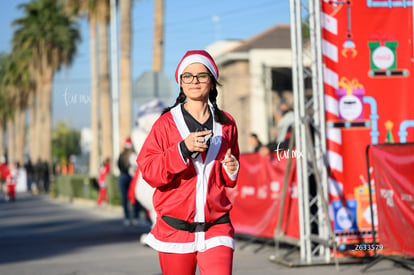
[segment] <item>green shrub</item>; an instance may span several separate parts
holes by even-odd
[[[81,198],[85,199],[96,200],[98,195],[98,189],[95,183],[93,182],[97,180],[86,175],[76,174],[72,175],[58,175],[55,179],[53,188],[54,196],[62,198],[67,198],[71,201],[75,198]],[[107,182],[108,204],[115,205],[121,205],[121,197],[118,186],[118,178],[114,175],[110,174],[107,178]]]

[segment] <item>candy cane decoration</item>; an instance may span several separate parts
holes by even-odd
[[[338,64],[338,47],[330,41],[324,38],[322,42],[322,52],[324,59],[325,110],[326,121],[337,121],[339,118],[338,101],[336,98],[335,92],[338,87],[339,77],[334,68],[330,68],[327,64]],[[329,168],[328,181],[329,193],[331,197],[338,197],[342,196],[343,184],[343,170],[342,141],[341,129],[327,127],[327,145],[328,151],[327,156]],[[338,33],[338,23],[336,19],[330,15],[322,12],[322,27],[328,32],[336,36]]]

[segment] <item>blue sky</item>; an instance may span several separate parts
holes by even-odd
[[[181,58],[188,49],[203,49],[218,40],[233,39],[247,39],[277,24],[289,23],[289,0],[252,0],[248,1],[232,0],[187,1],[165,0],[164,58],[163,73],[173,81],[175,68]],[[79,21],[82,41],[79,45],[78,53],[71,68],[64,68],[55,75],[53,95],[53,121],[62,120],[77,128],[90,126],[90,107],[89,50],[89,37],[87,20],[83,19]],[[137,79],[143,72],[151,70],[152,66],[153,22],[153,0],[141,0],[133,2],[133,29],[132,66],[133,80]],[[0,52],[8,52],[11,48],[10,43],[13,33],[11,22],[22,16],[22,12],[16,7],[20,4],[29,2],[24,0],[2,1],[0,12],[0,25],[2,29],[0,39]]]

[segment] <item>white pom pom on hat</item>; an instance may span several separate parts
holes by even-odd
[[[210,54],[206,51],[202,50],[189,50],[191,51],[187,51],[183,58],[181,60],[177,67],[175,74],[175,78],[178,84],[180,84],[180,77],[186,67],[191,64],[196,63],[200,63],[206,66],[211,73],[217,82],[219,78],[219,72],[215,63],[213,59]]]

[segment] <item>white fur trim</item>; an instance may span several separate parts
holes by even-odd
[[[213,75],[216,80],[218,80],[218,75],[216,70],[211,60],[208,58],[202,55],[198,54],[194,54],[188,56],[182,61],[178,70],[178,81],[181,82],[181,78],[180,77],[186,67],[191,64],[196,63],[200,63],[206,66]]]
[[[229,177],[232,181],[236,180],[239,170],[240,166],[238,161],[235,157],[234,155],[231,155],[232,158],[235,159],[236,163],[237,163],[237,167],[236,171],[232,174],[229,173],[227,169],[228,169],[226,165],[227,164],[223,164],[225,170]]]
[[[204,249],[200,250],[196,249],[196,242],[184,243],[178,243],[164,242],[156,239],[150,232],[145,239],[145,243],[154,249],[161,252],[172,253],[178,253],[180,254],[196,252],[196,251],[203,252],[214,247],[221,246],[226,246],[234,249],[235,247],[234,239],[230,237],[226,236],[220,236],[214,237],[205,241],[205,245]]]

